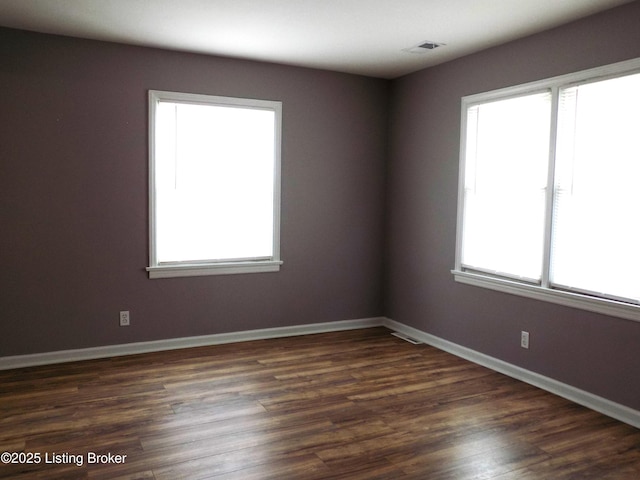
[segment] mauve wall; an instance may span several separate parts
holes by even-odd
[[[640,2],[635,2],[574,23],[407,76],[393,82],[388,188],[388,206],[386,281],[386,313],[388,317],[451,341],[640,410],[640,323],[606,316],[456,283],[450,272],[454,265],[455,249],[460,119],[460,101],[462,96],[599,66],[640,56]],[[519,347],[520,330],[531,332],[531,346],[528,351]]]
[[[0,88],[2,115],[0,122],[0,356],[369,317],[382,315],[383,215],[388,81],[293,67],[142,48],[0,29]],[[283,101],[281,272],[275,273],[149,280],[144,269],[148,264],[147,187],[147,89],[157,89]],[[131,325],[127,328],[118,327],[118,310],[131,310]]]

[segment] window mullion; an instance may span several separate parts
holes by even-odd
[[[543,260],[541,280],[541,287],[545,288],[549,288],[550,284],[550,273],[552,237],[553,219],[554,211],[553,204],[555,189],[555,168],[558,120],[559,100],[559,87],[554,85],[551,89],[551,107],[550,132],[548,166],[545,211],[544,245]]]
[[[455,281],[640,322],[640,295],[636,274],[640,269],[636,246],[640,243],[634,207],[639,204],[639,179],[637,125],[639,106],[640,58],[495,91],[462,97],[460,165],[456,246]],[[470,194],[471,182],[464,182],[477,159],[483,177],[474,196]],[[473,156],[470,150],[477,140],[468,130],[482,126],[478,133],[481,155]],[[471,121],[468,110],[472,107],[483,110],[483,120]],[[545,96],[545,109],[536,110],[535,93]],[[535,277],[520,274],[527,268]]]

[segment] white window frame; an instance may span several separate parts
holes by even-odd
[[[239,98],[154,90],[148,90],[149,108],[149,265],[146,269],[150,278],[161,278],[218,275],[269,272],[278,272],[282,263],[280,256],[281,142],[282,103],[278,101]],[[273,111],[275,115],[275,143],[273,181],[273,248],[271,257],[252,259],[192,262],[158,262],[156,252],[156,187],[155,163],[156,137],[155,131],[156,109],[160,102],[182,103],[218,106],[229,106]]]
[[[551,227],[550,229],[553,188],[547,188],[547,205],[544,260],[542,278],[539,284],[532,283],[522,280],[495,276],[482,272],[465,270],[462,265],[462,245],[466,154],[465,145],[467,136],[466,125],[468,108],[474,105],[549,90],[552,95],[551,129],[550,138],[549,185],[553,184],[556,143],[559,89],[572,84],[606,79],[640,72],[640,58],[605,66],[503,89],[463,97],[461,105],[460,165],[459,176],[456,247],[455,254],[455,267],[451,272],[457,282],[585,310],[640,322],[640,305],[553,288],[549,287],[549,257],[551,238]]]

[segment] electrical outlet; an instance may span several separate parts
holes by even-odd
[[[529,332],[525,331],[521,331],[521,347],[527,349],[529,348]]]
[[[130,312],[128,311],[120,311],[119,316],[119,322],[120,326],[129,326],[130,324]]]

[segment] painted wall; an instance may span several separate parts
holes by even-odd
[[[57,37],[0,29],[0,89],[2,112],[0,123],[0,356],[368,317],[382,315],[640,410],[640,324],[455,283],[450,271],[454,264],[460,109],[460,97],[640,56],[640,1],[586,19],[390,82],[329,72]],[[282,271],[277,273],[152,280],[147,279],[147,89],[169,90],[282,100],[284,104],[282,215]],[[519,330],[531,331],[531,350],[519,349]],[[131,310],[132,326],[118,327],[118,310]]]
[[[386,290],[386,314],[389,318],[640,410],[640,323],[605,316],[456,283],[449,271],[454,267],[455,249],[460,120],[460,101],[463,96],[599,66],[640,56],[640,1],[629,4],[577,22],[404,77],[393,82],[390,118],[390,152],[388,174]],[[530,350],[520,349],[520,330],[530,331]]]
[[[388,81],[300,68],[135,47],[0,29],[0,219],[0,356],[24,354],[114,344],[377,316],[382,314],[383,215]],[[168,90],[283,101],[281,272],[276,273],[149,280],[144,269],[148,264],[147,89]],[[130,309],[132,325],[127,328],[118,327],[118,311]]]

